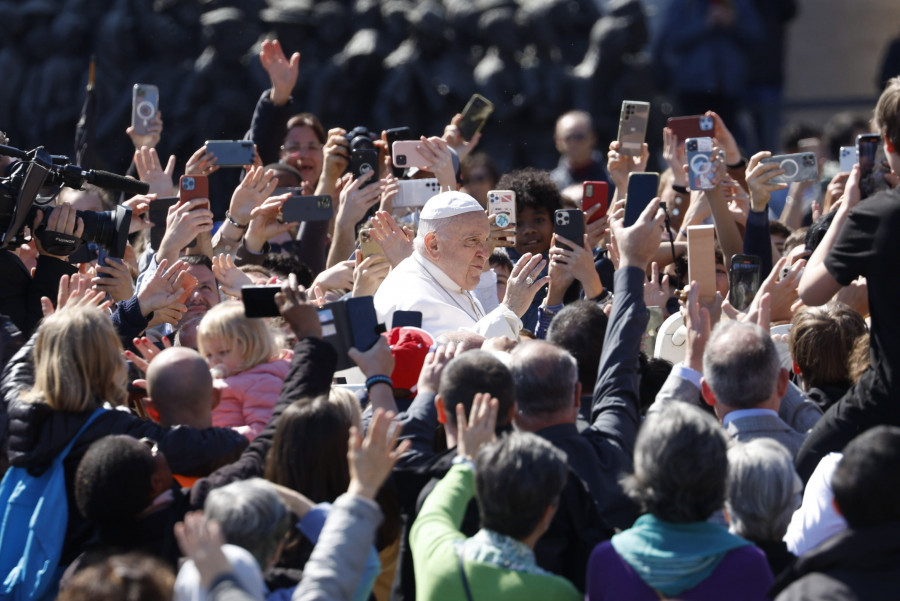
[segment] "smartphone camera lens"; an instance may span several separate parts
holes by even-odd
[[[398,166],[405,166],[407,163],[407,156],[403,154],[399,154],[396,158],[396,162]]]
[[[687,143],[687,150],[690,151],[696,151],[697,149],[697,142],[694,140],[692,140]]]

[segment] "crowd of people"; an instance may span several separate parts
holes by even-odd
[[[175,159],[163,162],[155,148],[168,133],[159,114],[145,136],[129,129],[135,172],[150,192],[121,201],[131,214],[129,241],[120,259],[102,240],[81,259],[61,241],[81,242],[89,212],[113,208],[117,201],[100,187],[63,188],[0,256],[3,372],[0,384],[1,500],[19,499],[0,509],[0,566],[4,595],[32,599],[440,600],[445,599],[892,599],[899,587],[900,488],[889,474],[900,468],[900,414],[891,393],[900,365],[893,319],[892,237],[900,212],[900,76],[888,80],[871,119],[837,114],[818,141],[819,180],[776,184],[786,170],[766,160],[781,148],[745,155],[722,114],[703,112],[713,141],[707,189],[691,189],[684,140],[667,127],[657,196],[638,211],[628,209],[629,177],[647,171],[648,145],[634,157],[615,139],[602,154],[591,114],[573,109],[558,117],[554,140],[560,161],[553,173],[530,167],[503,173],[481,144],[493,134],[490,123],[467,140],[458,113],[439,131],[415,139],[425,166],[395,170],[387,135],[328,128],[293,98],[301,62],[272,40],[262,43],[260,61],[271,82],[247,120],[256,155],[242,170],[222,221],[216,221],[208,198],[179,199],[167,210],[161,239],[151,237],[153,204],[179,194]],[[841,170],[837,151],[870,131],[881,135],[883,191],[861,198],[861,165]],[[735,255],[757,256],[761,285],[741,311],[728,278]],[[332,218],[286,223],[281,211],[296,194],[332,197]],[[203,145],[183,166],[186,177],[221,177],[217,156]],[[434,178],[438,190],[419,207],[394,206],[408,181]],[[489,207],[491,189],[515,192],[515,223],[504,228]],[[376,169],[360,174],[349,169],[361,136],[378,154]],[[581,240],[557,232],[563,208],[585,221]],[[584,207],[583,182],[608,182],[609,197]],[[274,296],[268,317],[252,317],[262,306],[248,292],[261,286]],[[713,228],[714,246],[695,245],[699,225]],[[6,158],[4,173],[21,172],[25,163]],[[50,535],[57,546],[29,544]]]

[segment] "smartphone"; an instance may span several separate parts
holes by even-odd
[[[375,172],[361,187],[365,187],[374,184],[378,182],[378,150],[369,148],[353,149],[350,154],[349,170],[353,175],[354,179],[358,179],[368,172]]]
[[[374,238],[372,233],[374,229],[370,228],[361,228],[359,231],[358,242],[363,258],[379,254],[383,255],[384,253],[381,246]]]
[[[249,140],[235,141],[213,140],[208,140],[204,143],[208,152],[214,154],[217,160],[216,164],[220,167],[232,167],[250,165],[254,164],[255,150],[255,143]]]
[[[737,254],[731,257],[729,300],[732,305],[741,312],[749,306],[759,289],[761,282],[761,271],[760,256]]]
[[[760,163],[777,163],[785,172],[784,174],[771,178],[768,183],[787,183],[805,181],[814,181],[818,179],[818,164],[815,153],[811,152],[805,152],[793,154],[779,155],[761,159]]]
[[[198,279],[186,271],[181,271],[176,277],[174,285],[175,288],[182,288],[185,290],[176,301],[182,304],[186,304],[191,295],[198,284]]]
[[[714,133],[715,123],[713,118],[705,115],[695,115],[691,116],[672,117],[667,120],[667,127],[671,129],[678,138],[679,142],[683,142],[690,138],[713,137]]]
[[[331,195],[303,195],[297,187],[296,189],[292,189],[292,196],[283,204],[281,212],[283,222],[320,221],[328,221],[334,216],[333,201]]]
[[[716,187],[713,183],[714,173],[712,165],[713,143],[712,138],[708,137],[688,138],[685,143],[686,154],[689,170],[689,187],[693,190],[709,190]]]
[[[560,209],[555,211],[554,217],[555,233],[566,238],[576,244],[581,243],[583,246],[584,228],[584,216],[583,212],[577,209]],[[568,245],[557,241],[556,246],[569,250],[574,250]]]
[[[179,201],[178,197],[160,197],[150,203],[148,211],[148,219],[153,225],[150,230],[151,248],[158,249],[167,229],[167,218],[169,209]]]
[[[503,228],[512,227],[514,231],[517,222],[516,217],[516,193],[512,190],[490,190],[488,193],[488,215],[496,215],[495,223],[498,227]],[[514,246],[516,242],[515,234],[504,236],[504,240]]]
[[[689,281],[697,281],[700,285],[700,301],[705,304],[709,304],[715,301],[716,293],[715,246],[715,225],[699,225],[697,226],[689,226],[687,230],[688,258],[688,273]]]
[[[412,133],[410,128],[404,126],[385,130],[385,135],[388,147],[393,157],[393,145],[396,141],[413,139]],[[400,178],[404,172],[403,168],[394,166],[392,169],[394,176]]]
[[[422,207],[431,198],[440,192],[440,186],[436,178],[422,178],[424,179],[402,180],[398,182],[399,189],[397,194],[392,201],[392,207],[396,208],[401,207]]]
[[[627,228],[634,224],[646,207],[657,196],[659,177],[659,173],[629,173],[624,223]]]
[[[624,155],[640,157],[642,153],[642,148],[648,123],[650,104],[646,102],[625,100],[622,104],[620,116],[618,136],[619,146],[618,152]]]
[[[274,299],[275,294],[281,291],[281,285],[265,285],[261,286],[245,286],[241,288],[241,295],[246,317],[275,317],[280,315],[279,311]]]
[[[431,164],[419,151],[417,147],[422,143],[418,140],[397,140],[392,145],[392,159],[394,167],[403,168],[415,167],[420,168],[429,168]]]
[[[97,255],[97,266],[105,266],[112,262],[117,262],[121,264],[122,259],[109,256],[108,251],[105,247],[99,245]],[[97,274],[100,277],[113,277],[109,275],[98,271]]]
[[[858,160],[858,150],[856,146],[841,146],[840,149],[839,156],[840,172],[845,173],[849,173]]]
[[[887,165],[881,136],[877,134],[864,134],[857,137],[858,159],[860,167],[860,191],[862,200],[881,191],[890,189],[888,185],[883,176],[891,171]]]
[[[182,175],[179,181],[179,199],[184,202],[198,198],[209,198],[209,191],[208,178],[204,175]]]
[[[361,351],[368,350],[377,342],[381,332],[377,319],[372,296],[363,296],[328,303],[317,311],[322,330],[322,339],[334,348],[338,356],[336,367],[339,370],[352,367],[356,364],[347,356],[347,352],[352,346]]]
[[[468,141],[481,130],[490,115],[494,109],[494,105],[486,98],[477,93],[472,95],[462,112],[462,117],[458,125],[458,127],[463,138]]]
[[[133,87],[132,125],[134,134],[139,135],[145,135],[149,133],[151,121],[155,118],[159,109],[159,91],[157,86],[149,84],[144,84],[136,83]]]
[[[586,181],[583,185],[583,192],[582,209],[585,213],[595,206],[599,205],[602,207],[588,220],[588,224],[593,223],[606,216],[608,211],[609,189],[609,185],[607,182],[595,181]]]
[[[422,320],[422,313],[419,311],[396,310],[392,316],[392,328],[403,327],[410,327],[421,328]]]

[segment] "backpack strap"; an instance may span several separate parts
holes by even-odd
[[[101,406],[94,411],[80,428],[73,438],[68,443],[57,457],[57,460],[62,461],[69,453],[77,440],[83,433],[94,421],[97,417],[107,410]]]

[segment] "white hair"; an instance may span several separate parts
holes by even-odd
[[[801,499],[802,483],[794,468],[791,455],[785,447],[773,439],[761,438],[744,443],[736,443],[728,450],[729,470],[725,506],[729,516],[731,532],[753,541],[778,541],[784,536],[793,513],[800,504]]]
[[[425,238],[427,234],[433,232],[438,236],[445,237],[448,229],[453,226],[453,220],[448,218],[441,219],[420,219],[418,225],[416,237],[414,239],[414,247],[416,251],[425,256]]]

